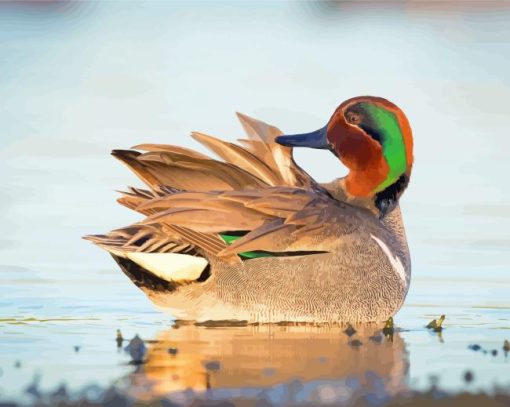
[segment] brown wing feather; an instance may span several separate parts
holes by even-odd
[[[197,132],[192,133],[192,137],[213,151],[224,160],[255,175],[264,181],[269,185],[274,186],[279,185],[281,182],[280,175],[267,165],[261,159],[254,155],[246,149],[240,146]]]
[[[270,214],[274,217],[272,222],[263,224],[238,240],[219,254],[227,256],[245,251],[260,250],[275,252],[302,251],[328,251],[331,247],[332,242],[327,231],[336,221],[343,222],[337,219],[338,210],[328,196],[320,194],[313,194],[308,191],[306,196],[297,195],[301,198],[295,201],[295,206],[289,205],[291,197],[297,196],[291,191],[287,191],[288,195],[287,201],[278,202],[285,194],[284,190],[276,193],[276,197],[268,196],[262,199],[255,200],[247,205],[250,209],[257,210],[266,215]],[[275,206],[269,206],[260,203],[276,199]],[[343,229],[348,225],[342,225]]]
[[[200,153],[194,150],[178,146],[163,144],[158,144],[144,143],[131,147],[131,149],[136,150],[147,151],[152,152],[161,151],[166,152],[177,153],[183,155],[188,155],[188,156],[200,159],[212,159],[208,156]]]
[[[266,251],[270,252],[287,251],[287,249],[292,242],[292,234],[297,228],[293,225],[285,225],[280,218],[256,229],[239,239],[219,253],[221,255],[237,254],[242,252],[257,251]]]
[[[275,138],[283,133],[279,129],[264,122],[240,113],[236,113],[245,131],[250,138],[250,140],[242,142],[248,150],[256,156],[261,158],[270,167],[273,172],[279,176],[282,185],[295,186],[308,186],[315,185],[315,181],[303,170],[295,163],[292,154],[292,148],[280,145],[275,142]]]
[[[158,227],[183,228],[192,233],[199,233],[203,236],[214,236],[215,242],[221,241],[220,247],[216,244],[213,249],[208,247],[207,252],[222,256],[231,256],[244,251],[259,250],[275,251],[300,250],[318,250],[319,239],[315,239],[313,246],[305,233],[298,233],[302,230],[318,232],[330,214],[326,211],[331,210],[331,199],[321,192],[287,187],[275,187],[265,189],[239,192],[235,191],[201,193],[183,192],[152,199],[140,206],[139,210],[152,210],[156,212],[148,217],[140,224]],[[219,237],[220,233],[228,231],[251,231],[228,248]],[[202,240],[196,239],[193,244],[204,249]]]
[[[225,161],[218,161],[200,153],[182,147],[160,144],[143,144],[133,147],[146,152],[127,150],[115,150],[111,153],[126,165],[143,181],[150,187],[150,191],[132,188],[117,200],[123,205],[148,217],[143,221],[131,226],[113,231],[106,235],[91,236],[87,238],[105,249],[114,251],[175,252],[197,251],[214,256],[220,256],[228,261],[238,261],[236,254],[241,251],[258,250],[277,251],[299,246],[300,230],[318,228],[317,224],[304,224],[305,221],[318,221],[320,217],[309,209],[321,204],[317,198],[317,184],[292,159],[292,149],[275,143],[274,138],[282,133],[277,128],[242,114],[237,114],[249,138],[241,142],[244,146],[235,145],[200,133],[194,133],[193,137],[213,151]],[[220,238],[219,233],[234,230],[251,230],[230,247]]]
[[[186,190],[198,191],[221,190],[228,190],[250,188],[260,188],[268,185],[255,176],[231,164],[211,159],[206,159],[168,151],[151,151],[143,154],[129,150],[114,150],[112,154],[124,163],[143,181],[154,191],[161,191],[163,186]]]
[[[159,197],[159,195],[149,191],[132,187],[129,187],[129,191],[119,191],[123,196],[117,199],[118,203],[128,208],[139,212],[143,214],[149,215],[155,212],[150,208],[146,210],[143,207],[144,204]]]
[[[187,148],[161,144],[143,144],[133,147],[147,152],[143,153],[130,150],[115,150],[111,153],[126,165],[154,191],[160,191],[165,187],[193,191],[226,190],[242,190],[272,186],[311,186],[316,184],[293,160],[291,148],[280,145],[274,142],[275,137],[282,134],[279,129],[245,115],[238,113],[239,119],[250,139],[244,142],[245,147],[226,142],[201,133],[193,133],[193,137],[209,148],[227,162],[221,162]]]
[[[126,150],[113,150],[110,154],[122,162],[131,170],[147,185],[153,189],[157,188],[159,181],[146,166],[138,161],[138,157],[142,154],[136,151]]]
[[[199,254],[196,249],[200,249],[205,253],[216,256],[227,247],[224,241],[217,235],[210,235],[175,225],[155,224],[137,224],[124,228],[115,230],[105,235],[91,235],[83,237],[109,252],[143,252],[174,253],[193,252],[193,254]],[[226,255],[222,257],[229,262],[240,260],[234,255]]]

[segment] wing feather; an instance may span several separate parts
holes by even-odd
[[[278,251],[297,250],[318,250],[305,235],[313,232],[322,233],[327,219],[331,218],[329,211],[333,210],[330,198],[325,194],[321,194],[315,191],[285,187],[276,187],[240,193],[230,191],[202,193],[182,192],[154,199],[142,205],[143,210],[154,210],[155,212],[139,224],[160,228],[165,227],[178,231],[181,238],[211,253],[221,256],[229,256],[252,250]],[[228,247],[218,235],[227,231],[250,231]],[[314,238],[314,244],[318,243],[320,239]]]
[[[192,133],[192,137],[210,149],[227,162],[228,162],[250,173],[254,174],[269,185],[276,186],[281,182],[279,175],[262,160],[244,148],[235,144],[223,141],[211,136],[206,135],[202,133],[196,132]]]
[[[163,144],[141,144],[132,148],[143,152],[131,150],[114,150],[111,154],[125,164],[148,186],[150,190],[131,188],[118,199],[119,203],[146,216],[143,220],[133,225],[113,231],[105,235],[87,236],[88,240],[116,254],[133,251],[153,253],[187,253],[218,256],[228,261],[239,261],[237,254],[246,251],[258,250],[273,251],[316,249],[310,242],[318,242],[319,238],[311,239],[299,231],[317,232],[323,230],[324,213],[331,201],[312,178],[295,163],[292,156],[292,149],[275,143],[275,137],[283,133],[277,128],[242,114],[238,113],[239,120],[248,136],[248,140],[241,140],[241,146],[200,133],[192,133],[193,137],[211,150],[224,161],[219,161],[187,148]],[[219,234],[228,231],[250,231],[229,246],[223,240]]]
[[[177,153],[183,155],[188,155],[188,156],[200,159],[212,159],[208,156],[200,153],[194,150],[178,146],[163,144],[159,144],[143,143],[145,144],[140,144],[132,147],[133,150],[137,150],[153,152],[161,151],[164,152]]]
[[[274,141],[276,137],[283,134],[279,129],[264,122],[240,113],[236,114],[249,138],[251,139],[243,142],[247,149],[255,155],[262,158],[267,165],[278,175],[283,185],[296,186],[310,186],[315,184],[315,181],[302,169],[295,163],[292,153],[292,148],[280,145]]]
[[[231,164],[222,162],[207,158],[207,159],[166,151],[151,151],[143,154],[135,151],[127,150],[115,150],[111,153],[126,165],[143,181],[154,191],[161,191],[163,187],[170,187],[182,190],[200,191],[219,190],[228,190],[265,187],[267,184],[253,175]]]

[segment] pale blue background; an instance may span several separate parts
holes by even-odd
[[[415,136],[415,165],[410,186],[402,201],[413,258],[413,286],[406,306],[400,315],[411,326],[421,327],[429,313],[458,315],[452,326],[487,324],[496,329],[509,328],[510,199],[508,176],[510,171],[508,126],[510,89],[510,9],[503,3],[486,6],[462,3],[384,6],[283,1],[250,3],[146,2],[55,3],[34,5],[0,4],[0,172],[1,176],[0,201],[0,318],[98,318],[98,323],[76,322],[78,331],[112,330],[124,320],[133,321],[132,332],[151,332],[169,318],[154,311],[148,300],[121,274],[108,256],[80,238],[83,234],[104,232],[139,218],[115,203],[115,190],[139,182],[108,153],[112,148],[125,148],[144,142],[177,144],[205,151],[188,136],[194,129],[231,140],[244,136],[233,112],[239,111],[267,121],[290,133],[322,128],[340,101],[362,94],[383,96],[398,104],[408,114]],[[69,325],[2,325],[4,366],[10,366],[17,354],[39,360],[43,348],[50,353],[71,345],[60,335]],[[297,150],[297,161],[321,182],[346,173],[332,154],[323,151]],[[420,379],[430,372],[443,371],[451,387],[460,381],[458,370],[450,375],[448,362],[431,362],[420,341],[410,334],[411,377]],[[69,377],[76,383],[111,379],[119,373],[106,368],[87,375],[69,368]],[[51,385],[63,378],[58,365],[43,378]],[[497,367],[485,358],[477,363],[489,372],[498,372]],[[97,360],[107,360],[96,334],[97,350]],[[7,388],[6,376],[0,378],[0,390]],[[37,337],[34,328],[46,329]],[[20,350],[23,339],[31,344]],[[498,344],[503,334],[492,338]],[[32,369],[43,369],[34,361]],[[148,325],[140,329],[140,319]]]

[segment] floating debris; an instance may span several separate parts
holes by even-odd
[[[498,355],[498,351],[495,349],[494,348],[491,352],[492,356],[497,356]]]
[[[276,374],[276,369],[272,368],[264,368],[262,372],[264,376],[274,376],[275,372]]]
[[[446,317],[443,313],[438,320],[434,319],[425,326],[427,327],[425,328],[434,330],[436,332],[441,332],[443,328],[442,329],[442,325]]]
[[[131,405],[127,395],[122,393],[122,392],[114,387],[109,387],[104,393],[101,398],[101,405],[106,406],[125,407]]]
[[[221,366],[220,362],[218,361],[207,361],[209,362],[204,362],[204,367],[209,371],[216,371],[220,370]]]
[[[117,347],[119,348],[121,347],[124,340],[124,339],[120,330],[121,329],[117,329],[116,334],[116,339]]]
[[[16,362],[15,360],[14,367],[17,368],[21,368],[21,366],[22,366],[20,361],[18,359]]]
[[[124,349],[130,355],[132,359],[132,363],[137,364],[141,364],[144,362],[144,358],[146,353],[146,347],[143,340],[137,335],[135,336]]]
[[[431,375],[428,377],[431,388],[431,390],[437,389],[438,386],[440,382],[440,377],[436,375]]]
[[[386,322],[384,327],[382,331],[384,335],[389,337],[393,337],[394,331],[394,321],[392,317],[390,317]]]
[[[347,328],[343,331],[348,337],[352,337],[353,335],[357,333],[357,332],[353,327],[351,324],[348,324]]]
[[[510,351],[510,341],[506,340],[505,339],[503,347],[503,351],[505,352],[505,357]]]
[[[481,346],[477,344],[472,344],[474,345],[470,345],[469,344],[468,349],[475,351],[479,351],[481,348]]]
[[[437,325],[437,321],[438,320],[434,319],[433,320],[429,322],[426,326],[427,329],[432,329],[436,327]]]
[[[41,393],[39,389],[39,387],[41,379],[41,375],[38,373],[36,373],[33,378],[32,381],[24,391],[24,393],[29,395],[37,399],[41,398]]]
[[[55,391],[50,394],[51,401],[56,404],[60,401],[64,401],[69,398],[69,394],[65,385],[66,384],[61,384]]]
[[[173,356],[177,355],[178,351],[178,349],[174,347],[169,347],[171,348],[168,348],[167,352],[171,355]]]
[[[355,347],[355,348],[359,347],[363,345],[361,341],[357,339],[355,339],[351,341],[350,340],[349,344],[351,347]]]
[[[379,335],[374,335],[369,337],[369,340],[376,343],[380,344],[381,343],[383,339],[383,335],[377,334]]]
[[[465,382],[469,384],[470,383],[474,380],[474,374],[470,371],[469,370],[465,372],[463,377]]]
[[[76,354],[77,353],[80,351],[80,346],[74,346],[74,350]]]

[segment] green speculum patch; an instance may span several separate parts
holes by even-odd
[[[370,117],[375,130],[381,137],[381,144],[383,148],[383,155],[389,167],[389,171],[385,180],[376,188],[375,192],[380,192],[397,181],[402,174],[406,172],[407,166],[406,151],[402,131],[399,125],[398,119],[394,113],[382,107],[375,105],[366,103],[364,109]]]
[[[220,236],[224,241],[226,243],[230,245],[243,236],[249,232],[247,231],[240,232],[231,232],[221,233]],[[249,252],[242,252],[238,254],[241,258],[248,259],[258,258],[265,257],[270,257],[274,256],[271,253],[262,251],[251,251]]]
[[[244,252],[238,253],[239,257],[244,260],[260,258],[269,257],[284,257],[301,256],[317,254],[326,253],[323,251],[299,251],[277,252],[271,252],[265,251],[259,250],[261,251],[254,251]],[[233,232],[226,232],[220,233],[220,237],[224,240],[224,242],[230,245],[240,238],[250,232],[248,231],[237,231]]]

